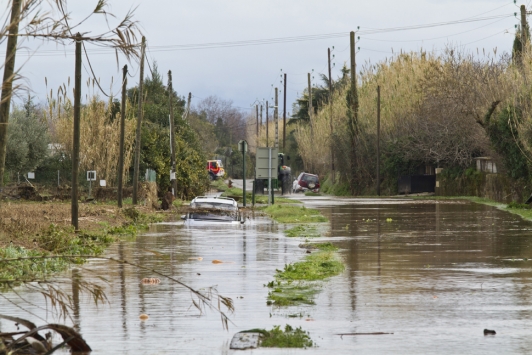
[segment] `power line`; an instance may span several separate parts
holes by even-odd
[[[157,52],[192,50],[239,47],[277,44],[320,40],[338,38],[348,36],[350,32],[338,32],[336,33],[331,33],[308,35],[247,40],[237,41],[216,42],[172,45],[156,46],[151,46],[150,53]],[[472,17],[459,20],[439,22],[415,25],[384,28],[371,28],[356,31],[360,35],[367,35],[424,29],[445,26],[492,20],[503,20],[515,16],[515,14],[502,14],[484,17]],[[57,55],[57,50],[43,50],[34,56],[50,56]],[[108,54],[113,49],[101,48],[90,53],[93,54]],[[62,53],[65,55],[74,55],[71,53]]]
[[[420,42],[446,38],[466,33],[470,32],[489,26],[493,24],[501,21],[505,19],[499,19],[497,20],[489,23],[476,28],[456,33],[438,37],[428,38],[424,39],[406,40],[395,40],[377,39],[368,37],[364,37],[361,39],[366,40],[384,42]]]

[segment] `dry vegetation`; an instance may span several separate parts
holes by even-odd
[[[0,248],[5,247],[11,244],[33,249],[40,249],[36,238],[53,223],[66,229],[70,227],[71,208],[70,203],[56,202],[8,202],[0,204]],[[121,226],[130,220],[115,205],[107,204],[80,204],[79,209],[79,221],[80,229],[90,231],[101,229],[105,226]],[[153,211],[143,207],[136,207],[146,213]]]
[[[493,148],[487,132],[486,116],[496,116],[503,110],[518,111],[522,119],[513,119],[508,122],[515,131],[515,143],[521,144],[525,155],[532,156],[532,112],[529,97],[530,79],[532,75],[532,55],[526,53],[523,66],[516,66],[507,54],[497,56],[496,50],[492,53],[463,53],[450,48],[440,54],[423,52],[417,53],[402,53],[377,64],[365,63],[358,77],[359,113],[358,119],[359,127],[356,171],[352,171],[348,164],[350,147],[348,128],[349,109],[346,102],[349,86],[334,91],[332,108],[326,103],[317,108],[311,125],[306,122],[298,123],[295,136],[304,165],[322,176],[329,172],[331,146],[335,152],[340,179],[347,182],[352,174],[357,175],[358,193],[369,192],[375,186],[377,94],[377,85],[381,91],[381,169],[391,169],[394,179],[407,162],[466,168],[471,165],[474,157],[485,155],[497,158],[498,154]],[[331,111],[334,133],[330,133]]]
[[[80,170],[97,170],[99,179],[107,180],[109,186],[114,186],[117,178],[117,174],[119,153],[120,113],[113,114],[112,109],[113,105],[100,100],[93,96],[86,105],[82,106],[80,128],[81,132],[80,151],[84,153],[80,157]],[[72,128],[73,108],[71,101],[66,95],[59,96],[68,91],[66,87],[59,90],[57,99],[49,98],[49,105],[46,113],[53,141],[59,146],[58,152],[69,158],[72,152],[73,132]],[[126,111],[124,145],[124,181],[127,181],[129,168],[131,164],[135,131],[135,114],[128,99],[126,106]]]

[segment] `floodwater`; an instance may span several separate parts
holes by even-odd
[[[96,354],[237,354],[241,352],[228,349],[232,335],[241,330],[288,324],[308,330],[317,347],[309,349],[258,349],[244,351],[250,354],[438,354],[526,354],[532,347],[532,339],[529,335],[532,324],[532,259],[532,224],[510,214],[488,206],[456,201],[430,201],[343,199],[319,197],[301,197],[308,207],[319,208],[330,220],[330,232],[318,241],[330,241],[339,246],[346,268],[342,274],[324,282],[313,306],[296,306],[277,309],[266,305],[268,289],[263,285],[272,280],[275,270],[303,258],[306,252],[297,246],[304,240],[285,238],[281,227],[263,217],[253,217],[243,226],[186,228],[181,222],[156,225],[146,234],[133,241],[123,241],[113,246],[106,255],[129,261],[171,276],[196,289],[215,287],[220,294],[234,299],[235,312],[230,314],[229,331],[224,330],[218,312],[206,309],[201,315],[193,304],[194,296],[183,287],[151,272],[104,260],[94,260],[72,271],[86,280],[99,281],[99,275],[110,281],[105,290],[111,304],[95,306],[90,297],[67,285],[64,289],[72,293],[75,305],[73,312],[74,323]],[[45,323],[34,316],[46,317],[44,300],[41,295],[24,292],[20,295],[33,304],[24,303],[13,293],[4,294],[12,303],[3,300],[0,304],[0,313],[26,318],[40,325]],[[142,285],[141,280],[146,277],[160,277],[159,285]],[[13,330],[12,323],[1,320],[0,331]],[[379,335],[337,335],[373,332],[394,333]],[[483,336],[484,328],[496,330],[497,335]],[[147,321],[138,320],[140,313],[150,315]],[[19,309],[16,304],[31,311],[33,315]],[[48,315],[47,322],[60,321]],[[213,265],[214,259],[227,262]]]

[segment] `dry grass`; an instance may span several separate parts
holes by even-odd
[[[120,123],[120,112],[113,119],[111,111],[111,104],[100,100],[96,97],[92,97],[81,109],[80,131],[84,133],[80,137],[80,170],[96,170],[99,178],[107,181],[108,186],[114,186],[117,176],[119,153]],[[49,106],[47,112],[47,118],[51,126],[51,132],[55,143],[62,144],[62,152],[69,157],[72,151],[73,133],[72,125],[73,115],[73,109],[72,104],[66,95],[60,96],[62,92],[67,92],[66,88],[59,91],[57,101],[49,96]],[[132,158],[135,130],[135,122],[133,108],[128,100],[126,106],[125,132],[124,143],[124,181],[127,181],[129,168]]]
[[[523,121],[515,123],[518,136],[532,162],[532,145],[529,138],[532,134],[532,109],[529,98],[530,84],[532,77],[532,50],[526,53],[524,68],[514,65],[507,55],[498,56],[496,52],[467,53],[449,48],[439,53],[422,52],[400,53],[376,64],[367,63],[360,68],[358,77],[359,113],[358,117],[359,131],[357,153],[358,167],[365,171],[359,174],[360,179],[372,186],[376,144],[377,86],[381,88],[381,153],[390,156],[400,156],[401,160],[468,167],[475,154],[495,155],[483,126],[484,117],[494,102],[500,102],[496,111],[509,107],[518,107],[523,113]],[[322,175],[329,171],[331,146],[335,151],[337,161],[336,166],[344,176],[352,176],[348,162],[350,157],[343,153],[349,150],[347,93],[348,87],[334,91],[332,109],[328,104],[318,108],[317,114],[313,115],[312,127],[304,121],[299,124],[295,135],[305,166]],[[334,130],[332,136],[330,128],[331,113]]]
[[[70,203],[60,202],[7,202],[0,204],[0,248],[10,245],[21,246],[30,249],[41,249],[37,242],[38,236],[52,224],[67,228],[70,226],[71,217],[71,210]],[[95,231],[104,228],[104,226],[114,227],[115,226],[121,226],[130,221],[116,205],[106,204],[79,204],[79,225],[80,229],[88,231]],[[153,212],[151,208],[137,206],[136,209],[140,210],[145,213]]]

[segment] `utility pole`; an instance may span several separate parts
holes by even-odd
[[[286,155],[286,105],[287,85],[287,75],[288,74],[284,73],[284,88],[283,107],[283,151]]]
[[[256,142],[256,147],[258,147],[259,137],[259,118],[258,105],[256,105],[256,137],[257,135]]]
[[[269,113],[268,108],[269,110],[269,104],[267,100],[266,102],[266,147],[269,147]]]
[[[328,50],[328,63],[329,85],[329,96],[330,118],[330,124],[331,146],[331,170],[332,182],[335,183],[335,176],[334,155],[334,151],[333,128],[333,95],[332,86],[331,63],[331,52],[329,47]]]
[[[380,196],[380,86],[377,86],[377,195]]]
[[[122,94],[121,103],[120,133],[119,154],[118,179],[118,207],[122,209],[123,189],[124,160],[124,146],[125,126],[126,104],[126,98],[127,76],[127,65],[124,65],[123,70]]]
[[[522,59],[526,49],[527,48],[526,43],[527,45],[527,35],[526,31],[528,26],[527,27],[526,13],[526,9],[525,5],[521,5],[520,7],[521,21],[521,46],[522,48],[521,53]]]
[[[312,74],[308,73],[308,96],[309,94],[308,108],[309,122],[311,130],[311,136],[312,134],[312,96],[311,79],[311,75]]]
[[[190,112],[191,98],[192,95],[191,92],[189,92],[187,102],[186,110],[183,116],[183,119],[186,120]]]
[[[71,223],[74,227],[76,231],[79,229],[78,218],[78,213],[79,209],[78,202],[78,179],[80,155],[80,117],[81,95],[81,79],[82,53],[81,49],[82,45],[81,35],[78,31],[76,35],[75,54],[75,80],[74,95],[73,140],[72,169],[71,210]]]
[[[274,111],[275,131],[275,136],[274,147],[277,148],[279,147],[278,125],[278,89],[276,86],[275,91],[275,102]]]
[[[168,75],[168,83],[169,101],[170,125],[169,123],[170,133],[170,137],[171,159],[172,160],[171,165],[170,180],[172,184],[172,190],[174,197],[177,197],[177,182],[175,174],[176,170],[176,156],[175,147],[174,126],[173,103],[173,96],[172,75],[171,70],[169,70]]]
[[[138,94],[138,112],[136,132],[135,155],[134,166],[133,189],[132,203],[135,205],[139,202],[137,200],[138,190],[139,171],[140,159],[141,137],[141,127],[143,112],[143,85],[144,67],[145,45],[145,36],[143,36],[141,46],[140,69],[140,76]]]
[[[11,100],[12,94],[12,88],[15,72],[15,63],[20,17],[21,6],[22,0],[13,0],[12,5],[11,16],[9,26],[9,36],[7,40],[6,55],[4,69],[3,79],[1,87],[0,112],[0,192],[3,187],[3,183],[7,145],[7,134]]]
[[[354,194],[355,192],[355,184],[356,180],[355,173],[356,165],[357,161],[356,156],[357,142],[358,108],[358,99],[356,83],[356,61],[355,57],[356,53],[355,48],[355,32],[352,31],[350,34],[350,38],[351,70],[351,106],[350,125],[351,147],[350,161],[351,169],[351,181],[350,185],[351,193]]]

